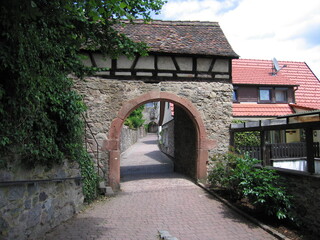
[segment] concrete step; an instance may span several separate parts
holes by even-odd
[[[114,194],[114,193],[111,187],[110,186],[106,186],[105,182],[104,181],[100,181],[102,182],[99,182],[99,188],[100,192],[106,196],[113,196]]]

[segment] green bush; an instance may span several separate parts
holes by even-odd
[[[251,131],[253,132],[237,132],[234,134],[235,140],[234,138],[235,146],[239,147],[244,146],[260,146],[260,132],[256,131]]]
[[[236,147],[249,146],[260,146],[260,132],[258,131],[251,131],[249,132],[235,132],[234,137],[234,143]],[[233,120],[233,123],[243,123],[247,121],[237,120]]]
[[[239,199],[247,198],[248,200],[257,210],[265,212],[266,214],[275,216],[279,219],[289,218],[292,219],[291,206],[291,196],[288,195],[284,187],[280,185],[280,178],[274,170],[258,167],[259,160],[251,158],[246,155],[242,156],[230,152],[226,154],[215,156],[210,163],[211,167],[208,177],[208,180],[212,186],[217,186],[226,189],[234,200]]]
[[[126,119],[124,123],[127,126],[131,129],[136,129],[140,127],[144,124],[143,114],[142,113],[144,109],[144,104],[133,111],[131,113]]]

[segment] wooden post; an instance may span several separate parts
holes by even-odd
[[[235,146],[235,132],[234,131],[230,131],[230,145],[234,150]]]
[[[313,129],[311,128],[305,128],[306,140],[307,159],[307,169],[309,173],[315,173],[315,163],[314,156],[313,139]]]
[[[261,155],[261,164],[264,166],[268,165],[267,164],[267,157],[266,140],[266,136],[265,131],[261,130],[260,133],[260,139]]]

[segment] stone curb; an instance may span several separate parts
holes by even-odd
[[[285,236],[274,229],[262,223],[253,217],[244,212],[238,208],[209,189],[203,184],[198,182],[197,185],[215,197],[220,201],[250,221],[254,223],[267,232],[271,234],[277,238],[281,240],[291,240]]]

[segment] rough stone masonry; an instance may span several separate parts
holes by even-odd
[[[83,80],[77,80],[76,88],[83,97],[88,109],[86,115],[88,121],[94,134],[102,140],[108,141],[112,121],[117,118],[120,109],[124,107],[125,103],[134,101],[142,95],[151,92],[169,93],[186,100],[191,103],[198,112],[203,123],[208,139],[214,141],[215,145],[209,149],[209,155],[220,153],[227,151],[229,143],[229,128],[231,121],[232,105],[231,101],[232,89],[232,84],[226,80],[210,82],[184,82],[168,81],[156,83],[146,83],[142,81],[132,80],[122,80],[108,79],[97,77],[90,77]],[[109,152],[106,148],[101,154],[101,160],[105,165],[108,171]],[[137,107],[146,102],[135,102]],[[101,147],[103,147],[103,141],[100,141]]]

